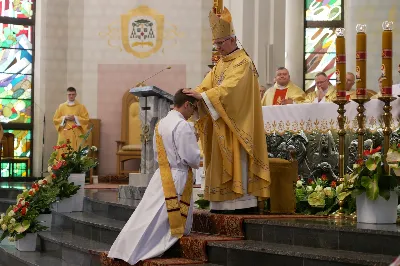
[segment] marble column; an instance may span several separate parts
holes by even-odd
[[[294,83],[300,87],[303,87],[304,79],[304,71],[303,67],[304,63],[304,1],[290,1],[290,4],[286,4],[285,21],[285,66],[290,72],[291,79]]]

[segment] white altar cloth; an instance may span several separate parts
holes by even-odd
[[[302,131],[309,133],[316,131],[325,133],[331,130],[338,130],[337,115],[338,104],[330,103],[313,103],[309,104],[302,104],[267,106],[262,107],[264,123],[264,127],[267,134],[275,133],[280,134],[287,132],[296,133]],[[380,100],[374,99],[365,104],[365,113],[366,117],[365,124],[366,128],[373,132],[382,127],[383,123],[382,117],[384,104]],[[345,125],[346,130],[356,132],[358,125],[356,117],[358,113],[357,111],[358,103],[351,101],[345,105],[347,119]],[[393,131],[400,127],[400,98],[397,99],[391,103],[392,109],[392,121],[391,125]]]

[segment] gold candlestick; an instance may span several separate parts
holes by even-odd
[[[382,96],[378,98],[384,103],[383,111],[384,110],[383,118],[384,122],[384,127],[383,131],[384,137],[384,152],[383,159],[386,173],[389,174],[389,167],[386,160],[387,154],[390,144],[390,136],[392,132],[391,125],[392,116],[391,111],[391,102],[397,98],[392,96],[392,35],[393,21],[385,21],[382,25],[383,29],[382,36],[382,64],[381,68],[382,72],[382,87],[381,92]]]

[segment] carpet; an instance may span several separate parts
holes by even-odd
[[[218,241],[228,241],[243,240],[245,236],[244,227],[244,221],[247,219],[288,219],[292,218],[301,219],[314,219],[318,218],[325,219],[328,217],[326,216],[298,215],[297,214],[289,215],[235,215],[213,214],[208,211],[202,210],[195,210],[193,214],[192,234],[182,237],[179,242],[164,254],[165,257],[151,259],[138,263],[137,266],[152,266],[179,265],[200,264],[208,261],[207,250],[207,243]],[[100,254],[101,262],[103,266],[128,266],[126,262],[113,260],[107,257],[107,252]]]
[[[304,215],[295,214],[291,215],[233,215],[213,214],[208,211],[204,210],[194,210],[193,220],[192,231],[200,233],[204,233],[216,235],[222,235],[230,237],[239,238],[244,238],[245,234],[243,224],[246,219],[286,219],[290,218],[303,219],[314,219],[318,218],[325,219],[328,217],[326,216]]]

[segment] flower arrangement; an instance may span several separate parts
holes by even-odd
[[[374,149],[364,151],[365,160],[358,160],[356,164],[353,165],[354,171],[351,175],[346,175],[344,185],[345,190],[351,193],[354,198],[359,195],[365,192],[368,199],[375,200],[380,196],[387,200],[390,198],[390,191],[393,191],[398,185],[398,181],[396,175],[391,173],[386,173],[384,168],[383,156],[381,152],[381,148],[380,146]],[[397,166],[393,167],[398,167],[399,163],[397,147],[392,147],[390,153],[388,150],[388,159],[392,160],[393,164],[397,160]]]
[[[80,145],[77,151],[73,149],[69,140],[66,142],[53,147],[54,151],[49,159],[48,176],[32,184],[32,187],[17,196],[16,204],[10,206],[5,213],[1,214],[0,219],[0,226],[3,231],[0,240],[8,237],[9,241],[13,241],[21,239],[28,233],[34,233],[47,229],[36,219],[40,214],[50,212],[51,204],[61,199],[70,197],[78,192],[80,186],[76,186],[72,183],[68,182],[68,178],[71,173],[80,173],[87,172],[98,164],[97,160],[89,156],[90,151],[96,151],[96,147],[84,146]],[[82,144],[88,137],[92,128],[87,133],[79,137],[83,139]]]
[[[337,207],[336,195],[338,194],[337,190],[336,181],[329,181],[326,175],[322,175],[320,178],[314,179],[310,178],[305,182],[299,178],[296,184],[295,192],[296,196],[296,211],[300,213],[307,214],[328,215],[336,205]]]
[[[387,157],[386,159],[389,165],[393,172],[396,176],[400,176],[400,143],[396,143],[398,144],[393,144],[389,150],[388,149]]]
[[[58,187],[53,185],[53,178],[49,176],[32,184],[32,186],[29,190],[25,190],[17,196],[16,204],[10,206],[5,213],[1,214],[0,219],[0,226],[3,233],[0,238],[2,240],[7,237],[11,242],[22,238],[28,233],[34,233],[46,229],[46,227],[42,225],[37,221],[37,217],[46,209],[48,209],[51,203],[55,201],[58,193]]]

